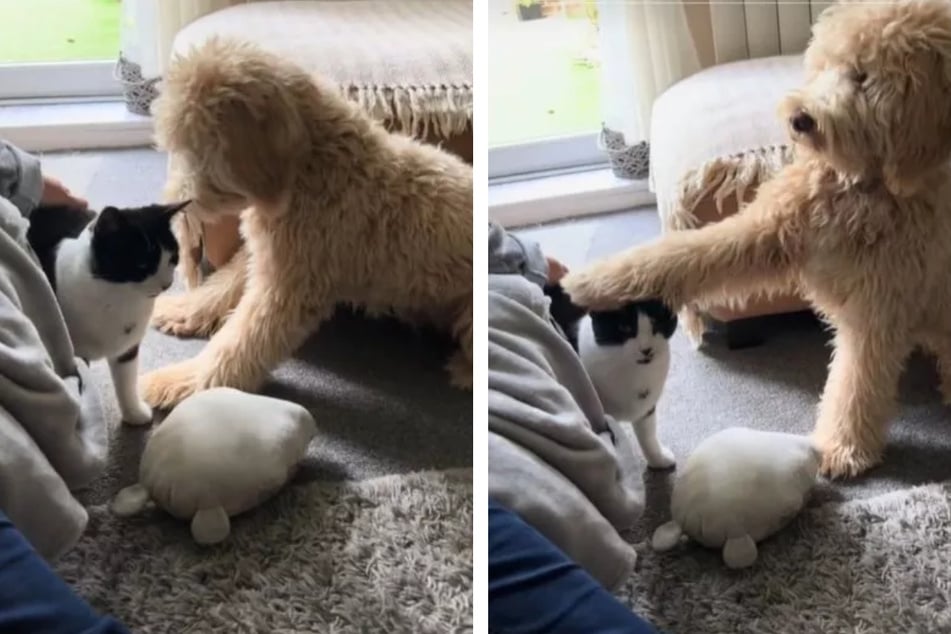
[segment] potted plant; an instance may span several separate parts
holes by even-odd
[[[520,21],[526,21],[539,19],[543,17],[542,2],[539,0],[516,0],[516,4],[517,14]]]

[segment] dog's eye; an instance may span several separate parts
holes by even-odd
[[[862,85],[866,82],[868,78],[868,74],[864,71],[858,70],[856,69],[852,71],[851,76],[852,81],[858,85]]]

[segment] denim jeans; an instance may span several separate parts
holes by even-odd
[[[0,510],[0,634],[128,634],[128,630],[112,618],[100,616],[63,581],[55,573],[46,562],[32,547],[4,513]]]
[[[570,560],[560,550],[512,511],[489,499],[489,630],[495,634],[561,633],[566,634],[656,634],[657,630],[626,607],[579,566]]]

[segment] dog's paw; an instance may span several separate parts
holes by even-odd
[[[472,362],[462,352],[457,352],[450,360],[446,368],[450,376],[450,382],[454,387],[465,390],[471,391],[473,386],[472,369]]]
[[[856,477],[881,462],[882,454],[880,450],[864,447],[857,443],[838,440],[834,440],[819,443],[822,456],[819,473],[831,479],[839,479]]]
[[[659,470],[668,469],[674,467],[676,464],[676,459],[674,454],[668,447],[660,446],[659,451],[650,455],[644,455],[649,468]]]
[[[186,293],[182,295],[159,296],[156,300],[152,314],[151,322],[154,327],[164,333],[181,337],[202,337],[211,335],[219,326],[219,320],[215,317],[207,314],[188,299],[190,295]]]
[[[139,392],[146,403],[157,409],[170,409],[185,399],[203,388],[199,378],[198,365],[193,359],[150,372],[139,378]]]
[[[570,272],[560,280],[561,286],[570,299],[571,303],[581,307],[593,310],[610,309],[621,303],[620,291],[612,281],[605,278],[602,274],[598,265],[576,272]]]
[[[139,401],[132,406],[127,408],[123,408],[122,413],[122,419],[126,424],[138,426],[151,423],[153,419],[153,412],[150,406],[143,401]]]
[[[676,284],[677,272],[669,270],[657,247],[647,246],[629,250],[592,264],[579,271],[568,273],[561,281],[561,285],[574,304],[593,310],[607,310],[614,309],[627,302],[647,298],[663,299],[670,306],[679,308],[682,304],[681,290]]]

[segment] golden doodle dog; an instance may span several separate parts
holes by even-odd
[[[900,2],[834,5],[819,18],[805,56],[807,83],[779,106],[796,148],[794,161],[758,190],[756,198],[737,215],[699,229],[669,233],[655,243],[619,254],[566,277],[562,284],[577,304],[603,308],[638,298],[657,296],[677,307],[693,301],[742,301],[754,293],[798,289],[834,329],[834,351],[814,433],[823,453],[822,471],[831,477],[855,476],[882,460],[888,421],[895,408],[898,381],[911,350],[921,347],[937,356],[944,400],[951,404],[951,109],[951,4],[945,0],[913,0]]]
[[[251,391],[340,305],[349,305],[372,314],[393,314],[412,323],[435,325],[452,334],[460,348],[447,365],[454,384],[472,386],[472,168],[447,152],[386,131],[341,96],[336,87],[323,84],[298,67],[247,43],[215,38],[178,59],[165,77],[163,90],[153,109],[158,144],[170,154],[170,175],[165,194],[193,198],[188,214],[208,223],[227,214],[240,214],[245,247],[232,261],[199,286],[182,295],[166,297],[157,302],[152,321],[160,330],[180,335],[215,334],[197,357],[144,375],[139,383],[144,399],[153,406],[167,409],[198,390],[223,385]]]

